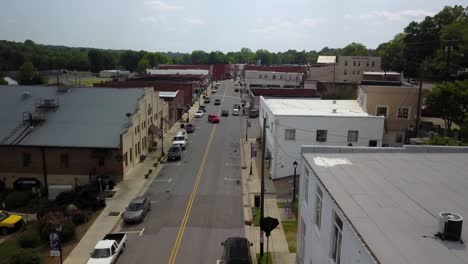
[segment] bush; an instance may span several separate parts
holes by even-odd
[[[75,225],[79,225],[85,223],[86,219],[86,215],[81,211],[77,211],[72,217],[72,221]]]
[[[58,205],[66,205],[70,204],[74,202],[77,196],[77,193],[74,191],[68,191],[60,193],[56,196],[55,200]]]
[[[18,208],[27,205],[29,201],[32,197],[32,193],[28,192],[13,191],[6,196],[5,200],[6,208],[10,210]]]
[[[39,244],[41,243],[38,232],[35,230],[30,230],[32,231],[27,231],[21,234],[18,240],[19,245],[23,248],[36,248],[41,245]]]
[[[426,142],[426,144],[430,145],[434,145],[451,146],[457,146],[459,145],[456,139],[447,137],[434,137]]]
[[[43,262],[40,254],[37,250],[31,249],[23,249],[19,251],[14,255],[12,257],[9,261],[10,264],[42,264]]]
[[[56,231],[56,228],[61,225],[62,227],[62,240],[64,243],[73,240],[75,237],[75,230],[76,228],[71,219],[71,217],[65,217],[62,213],[58,212],[49,212],[40,218],[38,222],[38,227],[41,240],[45,242],[49,242],[49,233]]]

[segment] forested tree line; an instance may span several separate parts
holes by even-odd
[[[342,48],[331,48],[325,47],[319,51],[304,51],[290,50],[283,52],[273,52],[263,49],[255,51],[243,47],[240,51],[224,53],[220,51],[207,52],[199,50],[194,51],[190,54],[186,53],[172,53],[123,50],[110,50],[86,48],[77,48],[37,44],[30,40],[21,43],[9,41],[0,41],[0,71],[19,70],[25,63],[30,62],[38,71],[47,70],[64,69],[97,72],[104,69],[123,69],[142,72],[147,68],[160,64],[206,64],[229,63],[254,63],[260,60],[263,65],[288,64],[300,64],[315,63],[319,55],[333,55],[356,56],[374,55],[382,57],[384,70],[404,72],[406,76],[418,77],[422,75],[429,79],[440,80],[445,78],[448,72],[454,72],[459,69],[468,67],[468,8],[461,6],[448,6],[432,17],[426,17],[422,22],[412,22],[399,34],[390,41],[382,44],[375,50],[369,49],[363,44],[354,42]]]

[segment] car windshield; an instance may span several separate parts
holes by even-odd
[[[173,153],[174,152],[178,152],[179,150],[179,148],[177,147],[172,147],[169,149],[170,150],[168,151]]]
[[[132,203],[134,202],[130,203],[127,209],[129,211],[138,211],[142,209],[143,204],[141,203]]]
[[[92,254],[91,257],[94,258],[107,258],[111,256],[110,253],[110,249],[95,249]]]
[[[9,217],[9,214],[5,212],[1,212],[0,215],[0,222],[4,220]]]
[[[186,138],[183,136],[176,136],[178,137],[174,137],[174,141],[182,141]]]

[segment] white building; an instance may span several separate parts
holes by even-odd
[[[403,148],[359,148],[304,146],[302,150],[302,170],[299,188],[299,222],[297,242],[297,263],[323,263],[338,264],[343,263],[380,264],[457,264],[468,263],[468,248],[459,241],[442,240],[438,233],[444,233],[440,212],[453,212],[464,217],[468,216],[468,191],[468,174],[466,167],[468,160],[468,148],[423,146],[407,146]],[[463,227],[462,231],[449,233],[454,237],[461,233],[461,240],[468,239],[468,229]]]
[[[326,100],[273,98],[267,99],[260,97],[260,117],[265,117],[267,121],[266,139],[267,155],[272,157],[267,166],[273,180],[293,174],[292,162],[300,160],[300,149],[301,145],[368,146],[381,146],[384,129],[384,117],[368,115],[355,100]],[[263,127],[263,119],[259,118],[260,123]]]
[[[285,72],[265,71],[249,70],[245,70],[245,81],[248,88],[292,88],[298,88],[303,87],[303,72]]]

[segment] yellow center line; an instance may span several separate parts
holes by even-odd
[[[211,146],[217,126],[215,123],[210,134],[209,138],[202,161],[200,165],[195,183],[187,205],[177,236],[173,246],[169,260],[168,264],[174,264],[176,259],[188,220],[193,204],[195,197],[196,196],[201,179],[206,163]],[[218,117],[221,111],[227,89],[225,88],[219,110],[218,111]]]

